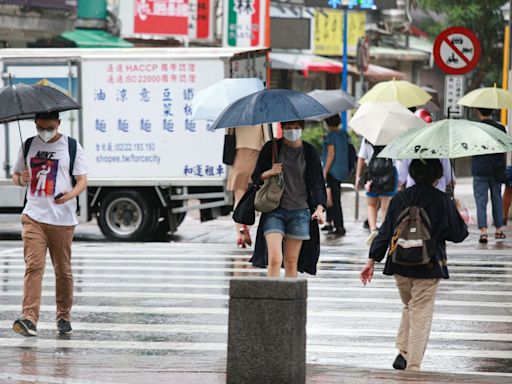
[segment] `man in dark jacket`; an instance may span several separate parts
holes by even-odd
[[[425,209],[431,222],[430,229],[431,243],[434,248],[429,263],[424,265],[408,266],[394,263],[388,254],[383,274],[394,275],[401,299],[404,304],[400,326],[396,342],[399,353],[393,365],[395,369],[419,370],[429,337],[433,313],[436,290],[441,278],[449,278],[446,253],[446,241],[461,242],[468,236],[467,228],[450,197],[433,187],[443,173],[441,162],[437,159],[413,160],[408,171],[417,184],[401,192],[392,199],[385,220],[371,246],[368,260],[360,274],[363,284],[370,282],[373,276],[375,262],[382,261],[388,250],[397,225],[397,218],[407,206],[415,206]]]
[[[499,240],[505,239],[506,237],[502,230],[503,222],[503,209],[501,191],[502,177],[504,177],[506,164],[505,155],[500,153],[487,155],[473,156],[472,163],[473,187],[477,210],[477,220],[480,233],[479,243],[487,243],[488,239],[487,230],[487,208],[488,196],[489,190],[491,195],[491,201],[494,225],[496,229],[495,238]],[[493,110],[489,109],[478,108],[478,116],[481,122],[495,127],[506,134],[506,128],[491,119]]]

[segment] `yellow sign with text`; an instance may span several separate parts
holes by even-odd
[[[315,9],[314,20],[314,42],[313,53],[319,55],[342,56],[343,20],[343,11],[331,9],[322,9],[322,13]],[[365,12],[349,12],[347,17],[348,31],[348,52],[349,56],[356,56],[358,38],[365,36],[365,32],[366,16]]]

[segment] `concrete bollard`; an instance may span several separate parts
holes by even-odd
[[[306,322],[307,306],[307,281],[302,279],[234,278],[230,282],[229,319],[227,373],[227,384],[301,384],[305,383]]]

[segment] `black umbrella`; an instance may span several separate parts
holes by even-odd
[[[49,86],[39,85],[12,84],[0,89],[0,123],[5,123],[18,120],[31,119],[38,113],[46,113],[56,111],[66,111],[80,108],[79,104],[75,102],[72,98],[57,90]]]
[[[250,125],[257,125],[278,122],[301,120],[311,117],[327,117],[333,114],[313,98],[302,93],[287,89],[266,89],[246,96],[232,103],[226,108],[212,125],[211,129],[227,128]]]
[[[10,78],[11,84],[0,89],[0,123],[5,123],[17,121],[21,144],[23,148],[23,142],[19,120],[29,119],[34,118],[36,114],[41,113],[58,112],[70,110],[79,109],[81,106],[70,97],[59,91],[49,86],[20,84],[13,84]]]

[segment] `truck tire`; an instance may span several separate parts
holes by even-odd
[[[156,209],[141,192],[132,190],[116,190],[109,193],[102,199],[99,212],[98,223],[102,232],[108,240],[117,241],[142,241],[151,239],[151,231],[155,228],[156,214]]]

